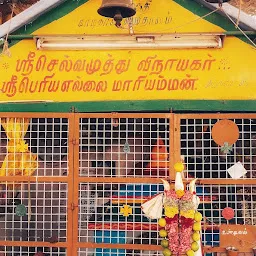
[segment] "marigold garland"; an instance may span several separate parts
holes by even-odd
[[[183,197],[184,193],[185,194],[184,190],[177,190],[176,193],[178,197],[179,198]]]
[[[194,232],[200,231],[201,227],[199,222],[195,220],[196,207],[193,201],[193,197],[195,194],[188,191],[184,191],[182,198],[178,199],[179,195],[173,190],[171,190],[166,192],[166,198],[164,206],[164,211],[166,223],[165,230],[167,231],[169,243],[168,247],[171,253],[178,255],[186,254],[189,256],[194,256],[194,250],[199,248],[192,248],[191,238],[192,238]]]
[[[169,218],[173,218],[175,215],[179,213],[178,207],[174,207],[166,206],[165,209],[165,216]]]
[[[200,241],[200,235],[202,215],[197,210],[200,200],[196,195],[195,186],[196,179],[192,180],[189,185],[189,190],[185,190],[181,173],[184,169],[183,163],[177,163],[174,167],[176,174],[174,190],[166,180],[162,180],[164,187],[164,193],[161,193],[162,197],[156,200],[148,201],[142,205],[142,209],[146,216],[152,219],[157,219],[161,218],[159,225],[165,229],[165,233],[160,230],[160,236],[170,241],[166,243],[164,240],[160,243],[164,249],[163,252],[164,255],[175,255],[180,256],[185,254],[188,256],[194,256],[194,252],[198,252],[201,246]],[[165,218],[158,217],[162,215],[162,208],[164,207]]]

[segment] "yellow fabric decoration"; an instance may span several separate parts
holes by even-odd
[[[37,156],[29,151],[28,145],[24,139],[24,137],[28,129],[29,125],[29,119],[23,118],[6,118],[2,120],[2,125],[5,130],[8,140],[7,148],[8,152],[0,170],[0,176],[32,176],[37,168],[38,166],[37,160]]]
[[[179,211],[177,207],[175,207],[165,206],[164,210],[165,208],[165,216],[169,218],[173,218],[175,215],[179,213]]]

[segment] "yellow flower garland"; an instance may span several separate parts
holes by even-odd
[[[177,197],[180,198],[185,194],[184,190],[177,190],[176,193]]]
[[[173,218],[175,215],[179,213],[179,211],[177,207],[175,207],[165,206],[164,210],[165,208],[165,216],[169,218]]]
[[[180,215],[186,217],[184,218],[189,218],[194,219],[195,211],[195,210],[182,211],[181,209],[180,214]]]

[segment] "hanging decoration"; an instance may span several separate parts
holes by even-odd
[[[29,123],[29,119],[23,118],[7,118],[2,120],[2,125],[6,133],[8,139],[7,148],[8,153],[7,154],[0,170],[0,176],[28,176],[26,177],[32,176],[37,168],[37,156],[29,151],[28,145],[24,139],[24,137],[28,129]],[[14,184],[15,189],[21,186],[18,184]],[[8,187],[13,188],[13,183],[9,184],[8,183]]]
[[[199,197],[196,194],[195,184],[197,179],[190,181],[189,190],[184,190],[184,185],[182,179],[182,172],[185,166],[181,163],[177,163],[173,166],[176,172],[175,186],[172,190],[170,185],[166,180],[162,180],[164,185],[164,193],[159,194],[143,204],[142,205],[142,210],[147,217],[151,219],[158,219],[159,226],[161,227],[159,234],[163,239],[161,242],[163,249],[163,254],[166,256],[175,254],[176,255],[180,255],[185,254],[189,256],[203,255],[201,247],[201,237],[200,233],[201,229],[201,223],[202,217],[201,213],[197,211],[200,201]],[[164,217],[162,217],[163,207],[164,209]]]
[[[233,180],[234,179],[238,179],[243,177],[247,172],[247,171],[244,167],[241,162],[238,161],[238,162],[234,164],[234,165],[227,169],[227,171]]]
[[[124,153],[130,153],[130,146],[127,140],[126,143],[124,145],[123,149]]]
[[[16,206],[15,212],[17,216],[22,217],[26,216],[27,214],[27,210],[25,205],[22,204],[18,204],[20,205]]]
[[[228,142],[224,142],[223,146],[221,148],[221,152],[225,153],[223,154],[228,154],[232,152],[233,151],[233,147],[231,144],[230,146]]]
[[[239,129],[237,125],[232,121],[230,120],[225,119],[218,121],[212,128],[212,137],[215,143],[221,147],[221,151],[225,154],[226,154],[230,153],[233,149],[233,147],[232,145],[238,140],[239,136]]]
[[[9,49],[8,39],[10,31],[11,26],[11,22],[14,15],[15,5],[16,4],[12,4],[12,10],[9,24],[8,31],[8,32],[5,39],[3,43],[3,48],[1,53],[0,56],[1,58],[1,55],[6,55],[7,57],[11,57],[11,53]]]
[[[9,49],[9,45],[7,40],[5,40],[3,44],[3,47],[1,55],[5,55],[10,58],[11,57],[11,53]]]
[[[28,145],[24,139],[24,137],[27,132],[29,125],[29,119],[23,118],[3,118],[1,123],[6,133],[8,139],[7,148],[7,154],[0,170],[0,176],[19,176],[23,177],[25,176],[29,177],[33,175],[38,166],[37,160],[37,156],[29,151]],[[16,211],[16,215],[22,217],[28,215],[28,223],[30,223],[32,210],[31,209],[31,201],[30,182],[28,179],[28,213],[25,205],[21,204],[17,205],[15,211]],[[7,187],[12,190],[19,189],[21,185],[14,182],[7,184]]]
[[[128,205],[123,205],[123,206],[120,210],[120,214],[121,214],[125,217],[129,217],[130,215],[131,213],[132,215],[132,208]]]
[[[222,212],[222,216],[227,220],[229,220],[233,219],[235,214],[233,209],[231,207],[228,207],[224,208]]]

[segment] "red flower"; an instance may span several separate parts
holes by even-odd
[[[190,249],[191,245],[192,226],[188,227],[187,227],[183,225],[182,224],[180,235],[180,252],[183,254]]]
[[[178,220],[178,214],[177,214],[172,218],[165,217],[166,223],[169,224],[174,223],[172,222],[177,222]]]
[[[190,227],[192,227],[194,223],[194,219],[188,218],[183,217],[185,216],[180,216],[180,221],[181,225],[187,228]]]
[[[177,254],[177,253],[179,249],[179,239],[178,222],[178,215],[174,215],[176,216],[173,218],[167,218],[168,220],[167,224],[165,228],[167,230],[169,243],[169,248],[172,252],[173,254]]]

